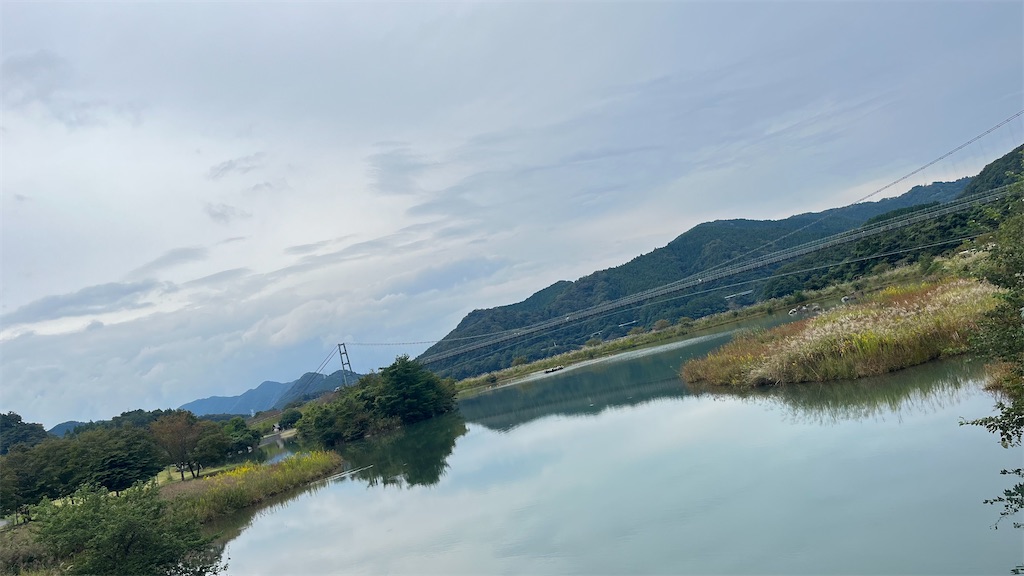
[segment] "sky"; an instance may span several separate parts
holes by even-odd
[[[345,341],[357,373],[385,366],[398,354],[423,352],[427,344],[375,348],[353,343],[437,341],[471,310],[513,303],[558,280],[573,280],[659,248],[699,222],[727,218],[775,218],[847,204],[924,164],[1024,108],[1024,6],[1019,2],[791,2],[57,3],[4,1],[0,7],[0,408],[49,427],[66,420],[106,419],[127,410],[175,407],[200,397],[238,394],[266,380],[290,381],[315,368],[337,343]],[[884,195],[903,193],[910,185],[970,175],[1024,140],[1024,127],[1018,120]]]

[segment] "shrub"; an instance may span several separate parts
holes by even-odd
[[[292,408],[284,411],[281,416],[278,423],[282,429],[288,429],[293,428],[298,421],[302,417],[302,413],[296,409]]]
[[[70,560],[69,572],[80,574],[205,574],[219,572],[223,567],[209,549],[210,540],[202,536],[197,518],[187,512],[171,508],[167,502],[159,498],[159,489],[154,483],[134,485],[119,496],[111,496],[106,489],[96,486],[85,486],[76,491],[71,499],[58,505],[46,500],[36,508],[36,530],[39,541],[54,557]]]

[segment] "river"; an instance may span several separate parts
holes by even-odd
[[[703,354],[729,337],[722,335],[632,353],[463,400],[460,414],[424,423],[386,440],[356,444],[342,452],[354,470],[241,519],[225,551],[229,574],[335,574],[339,573],[550,574],[1005,574],[1024,561],[1022,534],[1008,519],[997,525],[1000,508],[982,503],[1012,484],[999,470],[1023,465],[1020,451],[1001,449],[995,437],[979,427],[959,426],[957,420],[992,414],[993,398],[980,389],[982,370],[979,362],[955,360],[929,364],[882,378],[824,385],[793,386],[745,395],[691,395],[676,375],[685,358]]]

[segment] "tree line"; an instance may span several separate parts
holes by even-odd
[[[37,433],[43,426],[25,422],[15,412],[0,415],[4,453],[0,458],[0,514],[28,513],[27,506],[43,499],[59,499],[69,497],[82,486],[94,485],[118,494],[137,483],[150,480],[169,463],[175,465],[183,480],[186,471],[196,478],[203,467],[220,464],[234,454],[248,451],[259,444],[262,435],[248,427],[240,416],[220,423],[199,419],[188,411],[162,410],[149,411],[135,410],[109,420],[82,425],[62,438]]]

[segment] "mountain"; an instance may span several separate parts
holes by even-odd
[[[735,259],[793,246],[855,228],[876,216],[922,204],[950,201],[963,193],[971,179],[964,178],[953,182],[939,182],[926,186],[917,186],[899,197],[861,203],[816,213],[804,213],[781,220],[722,220],[700,224],[679,236],[667,245],[619,266],[596,272],[572,282],[560,281],[537,292],[522,302],[490,309],[472,311],[444,338],[424,352],[425,356],[456,348],[462,343],[457,339],[519,328],[567,315],[573,312],[669,283]],[[627,309],[545,333],[541,336],[481,350],[465,358],[453,358],[432,364],[431,368],[442,374],[455,377],[466,377],[506,367],[517,357],[533,360],[575,349],[594,336],[605,339],[624,335],[631,327],[652,325],[659,319],[694,318],[727,310],[731,302],[736,304],[751,303],[757,293],[726,301],[721,293],[713,293],[710,289],[765,276],[763,269],[706,285],[702,292],[683,299],[667,300]],[[767,239],[780,239],[766,249],[762,249]],[[766,269],[770,273],[779,265]]]
[[[285,383],[265,381],[255,388],[236,396],[216,396],[195,400],[182,405],[179,409],[189,410],[198,416],[214,414],[226,414],[247,415],[251,413],[273,409],[279,409],[292,402],[309,400],[344,385],[346,381],[340,370],[328,376],[316,373],[307,373],[293,381]],[[362,376],[353,372],[345,371],[348,384],[353,384]]]
[[[49,434],[61,438],[68,432],[72,431],[77,427],[87,424],[85,422],[73,421],[66,421],[55,426],[46,432]]]
[[[347,370],[339,370],[328,376],[317,373],[306,373],[302,377],[291,383],[287,390],[280,395],[272,407],[276,409],[282,409],[290,403],[307,401],[342,386],[355,384],[362,376]]]
[[[759,294],[762,298],[786,296],[798,290],[815,289],[842,282],[851,281],[878,268],[918,262],[923,266],[930,266],[934,257],[961,250],[960,239],[973,238],[996,229],[1003,215],[1008,214],[1014,195],[1001,200],[935,218],[854,243],[822,250],[784,264],[774,271],[774,276],[765,283]],[[1024,170],[1022,163],[1024,144],[989,164],[963,188],[961,196],[966,197],[985,192],[1014,182]],[[877,218],[894,217],[911,208],[893,211]],[[828,265],[846,261],[840,265]]]
[[[249,390],[240,395],[227,397],[216,396],[195,400],[182,405],[180,409],[188,410],[199,416],[210,414],[234,414],[247,415],[254,411],[262,411],[271,408],[281,395],[290,387],[290,383],[282,383],[270,381],[265,381],[257,387]]]

